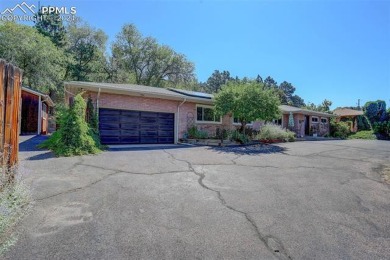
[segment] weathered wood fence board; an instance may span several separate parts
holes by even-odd
[[[7,63],[3,60],[0,60],[0,144],[1,154],[0,158],[1,166],[6,169],[10,169],[18,163],[19,130],[21,93],[21,88],[22,72],[19,68]]]

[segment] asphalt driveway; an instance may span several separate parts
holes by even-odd
[[[31,184],[35,201],[34,210],[21,225],[19,242],[4,256],[9,259],[287,259],[390,259],[390,186],[384,182],[384,173],[390,170],[390,142],[380,141],[332,141],[287,143],[262,149],[248,147],[224,149],[216,148],[175,146],[155,149],[117,150],[104,152],[98,155],[68,158],[55,158],[47,151],[36,150],[35,145],[42,140],[39,136],[21,143],[22,170],[27,182]]]

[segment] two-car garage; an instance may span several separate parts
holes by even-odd
[[[99,110],[99,127],[101,140],[103,144],[169,144],[174,143],[174,131],[175,127],[174,120],[174,113],[148,112],[142,111],[126,110],[101,108]]]

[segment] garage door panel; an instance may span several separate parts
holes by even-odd
[[[123,128],[120,132],[120,134],[122,137],[125,136],[138,137],[139,135],[139,131],[137,130],[123,130]]]
[[[111,116],[100,116],[100,122],[105,123],[119,123],[120,121],[120,116],[118,115],[115,115]]]
[[[158,134],[158,131],[156,130],[141,130],[140,133],[141,136],[156,136],[157,138]]]
[[[146,144],[163,143],[165,144],[174,142],[174,114],[172,113],[149,112],[139,111],[116,110],[112,109],[99,109],[99,125],[102,144],[135,144],[142,143]]]
[[[168,131],[160,130],[158,132],[158,136],[162,136],[165,137],[169,136],[173,136],[174,132],[172,131],[166,130]]]
[[[137,132],[140,128],[140,126],[138,124],[134,123],[121,123],[121,124],[120,128],[124,130],[137,130]]]
[[[132,144],[138,144],[140,143],[140,139],[139,136],[122,136],[121,138],[121,142],[119,143]]]
[[[154,137],[142,137],[141,135],[140,139],[140,143],[145,144],[156,144],[158,143],[158,139]]]
[[[159,125],[167,125],[172,126],[174,123],[174,119],[167,119],[159,118],[158,121]]]
[[[100,129],[115,129],[119,128],[119,123],[102,123],[102,121],[99,125]]]
[[[100,131],[100,135],[105,136],[119,136],[121,131],[118,129],[106,130],[108,129],[101,129]]]
[[[158,123],[158,119],[155,117],[148,118],[146,117],[144,118],[140,118],[140,122],[138,123],[143,124],[145,124],[154,125]]]
[[[113,137],[101,136],[101,142],[104,144],[119,144],[120,142],[120,138],[118,137]]]

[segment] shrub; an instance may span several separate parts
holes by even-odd
[[[387,120],[386,105],[385,101],[379,100],[375,101],[371,101],[366,103],[364,107],[365,113],[365,114],[371,123],[372,124],[374,124],[376,122],[382,122],[386,120]]]
[[[247,143],[249,142],[249,138],[248,136],[244,134],[239,132],[239,130],[235,130],[231,132],[231,137],[230,139],[240,143],[243,144]]]
[[[216,138],[221,140],[225,140],[228,139],[229,135],[231,134],[229,130],[217,128],[216,131]]]
[[[373,131],[371,130],[367,130],[363,131],[359,131],[350,135],[348,138],[349,139],[360,139],[375,140],[377,139]]]
[[[386,121],[382,122],[377,122],[373,124],[373,132],[376,134],[380,135],[380,138],[386,139],[390,137],[390,121]]]
[[[11,183],[5,180],[1,180],[0,189],[0,256],[9,248],[16,243],[17,239],[17,235],[14,230],[18,223],[30,212],[31,206],[31,196],[29,190],[25,184],[19,178],[15,178],[15,180]],[[5,175],[1,170],[0,173],[3,178],[4,179]]]
[[[365,115],[360,115],[358,116],[357,117],[357,122],[358,130],[371,130],[372,128],[370,123],[368,119]]]
[[[194,125],[190,127],[189,127],[187,131],[188,137],[188,138],[197,139],[207,139],[208,137],[208,133],[205,131],[200,130]]]
[[[260,133],[256,137],[260,140],[278,140],[291,141],[295,141],[295,133],[281,127],[281,126],[273,124],[266,124],[261,128]]]
[[[91,129],[85,120],[86,104],[80,93],[75,96],[73,104],[59,117],[60,129],[55,132],[49,139],[40,145],[40,147],[50,149],[58,156],[66,156],[90,154],[94,154],[99,152],[103,148],[98,137],[97,130]]]
[[[331,136],[344,139],[347,138],[350,132],[350,127],[347,122],[336,122],[335,119],[331,119],[330,124],[330,134]]]

